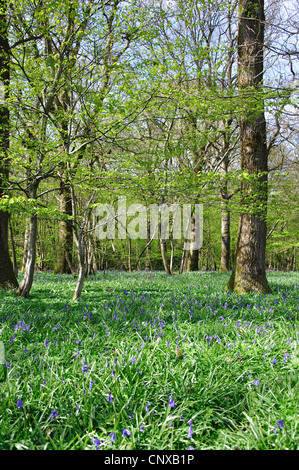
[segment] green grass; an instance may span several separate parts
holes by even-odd
[[[196,449],[298,449],[298,373],[299,369],[298,306],[299,273],[267,273],[273,291],[272,295],[264,296],[255,293],[242,296],[224,292],[227,274],[202,272],[168,276],[161,272],[145,273],[106,272],[95,275],[86,280],[81,302],[70,301],[76,282],[69,276],[38,273],[29,299],[15,297],[13,293],[0,291],[0,339],[5,345],[7,381],[0,383],[0,449],[46,449],[51,450],[100,449],[183,450],[192,447]],[[169,407],[170,395],[176,406]],[[192,437],[188,431],[192,420]],[[122,435],[125,428],[131,435]]]

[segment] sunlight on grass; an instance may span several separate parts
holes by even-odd
[[[298,449],[298,373],[299,361],[298,338],[298,273],[269,273],[268,277],[273,289],[273,295],[248,294],[241,296],[225,292],[224,287],[228,275],[219,273],[186,273],[182,275],[167,276],[160,272],[108,272],[96,274],[85,281],[83,299],[79,302],[70,301],[75,281],[69,276],[38,272],[29,300],[1,291],[1,339],[5,346],[6,381],[1,382],[0,449],[186,449],[190,446],[197,449]]]

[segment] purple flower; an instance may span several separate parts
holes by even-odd
[[[49,343],[48,337],[46,341],[44,344],[45,347],[47,347]]]
[[[112,436],[108,441],[116,442],[114,441],[116,441],[116,437],[115,433],[111,432],[110,435]]]
[[[145,426],[143,423],[140,427],[140,432],[145,432],[144,428]]]
[[[277,359],[275,357],[272,362],[272,364],[273,364],[277,363]]]
[[[277,423],[280,429],[283,429],[284,427],[284,420],[278,420]]]
[[[173,399],[171,395],[169,397],[169,405],[172,409],[173,408],[177,405],[176,404]]]
[[[111,391],[109,391],[109,396],[108,394],[107,400],[108,402],[112,402],[113,400],[111,395]]]
[[[23,410],[23,404],[21,399],[19,399],[16,404],[17,407]]]
[[[59,417],[57,411],[56,410],[52,410],[51,413],[51,418],[50,416],[51,421],[55,418]]]
[[[257,386],[259,385],[259,381],[258,380],[254,380],[254,385]]]
[[[124,428],[122,428],[122,436],[125,437],[130,437],[131,434],[130,431]]]
[[[44,385],[45,387],[46,383],[46,381],[43,377],[43,385],[40,386],[40,391],[43,387]]]
[[[191,446],[190,447],[189,445],[188,450],[196,450]]]
[[[189,424],[188,438],[192,438],[193,433],[192,426],[192,421],[190,420],[188,424]]]
[[[96,447],[96,450],[99,450],[100,444],[101,444],[99,439],[94,439],[93,441]]]
[[[16,334],[12,336],[10,340],[10,344],[13,344],[14,342],[15,337],[16,339]]]
[[[96,381],[91,381],[89,387],[89,389],[92,389],[92,387],[95,382]]]
[[[283,359],[282,363],[286,362],[287,358],[291,356],[290,355],[289,353],[285,353],[284,359]]]
[[[88,366],[86,365],[84,365],[82,369],[82,372],[85,373],[88,371]]]
[[[148,414],[149,412],[149,408],[148,407],[152,404],[149,402],[147,402],[147,404],[145,408],[145,410]]]

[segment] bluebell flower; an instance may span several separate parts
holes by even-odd
[[[148,414],[149,412],[149,408],[148,407],[152,404],[149,402],[147,402],[147,404],[145,408],[145,410]]]
[[[19,399],[16,404],[17,407],[23,410],[23,404],[21,399]]]
[[[97,449],[98,451],[101,444],[99,439],[94,439],[93,441],[96,447],[96,451]]]
[[[283,359],[282,363],[286,362],[287,358],[291,356],[290,355],[289,353],[285,353],[284,359]]]
[[[192,426],[192,421],[190,420],[188,424],[189,424],[188,438],[192,438],[193,433]]]
[[[130,431],[124,428],[122,428],[122,436],[125,437],[130,437],[131,434]]]
[[[176,404],[173,399],[171,395],[169,397],[169,405],[172,409],[173,408],[177,405]]]
[[[115,433],[111,432],[110,435],[112,436],[108,441],[116,442],[114,441],[116,441],[116,437]]]
[[[107,400],[108,402],[112,402],[113,400],[111,395],[111,391],[109,391],[109,396],[108,394]]]
[[[277,423],[280,429],[283,429],[284,427],[284,420],[278,420]]]
[[[51,418],[50,416],[51,421],[55,418],[59,417],[57,411],[56,410],[52,410],[51,413]]]

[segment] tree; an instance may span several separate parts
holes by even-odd
[[[10,125],[9,120],[10,119],[8,107],[5,105],[5,101],[8,97],[9,93],[10,75],[10,50],[8,40],[7,15],[7,0],[0,0],[0,81],[2,96],[2,101],[0,104],[0,201],[3,197],[9,173],[8,151],[9,145],[9,129]],[[14,272],[13,267],[9,254],[8,234],[9,214],[5,211],[0,210],[0,287],[4,287],[15,288],[19,286]]]
[[[256,291],[266,294],[272,292],[266,277],[265,267],[267,199],[268,155],[266,137],[266,123],[264,113],[263,86],[263,54],[265,17],[264,12],[264,0],[240,0],[239,5],[238,48],[238,80],[241,97],[244,101],[244,111],[240,121],[241,167],[245,177],[241,183],[241,210],[235,257],[235,264],[230,278],[227,285],[227,289],[240,293]]]

